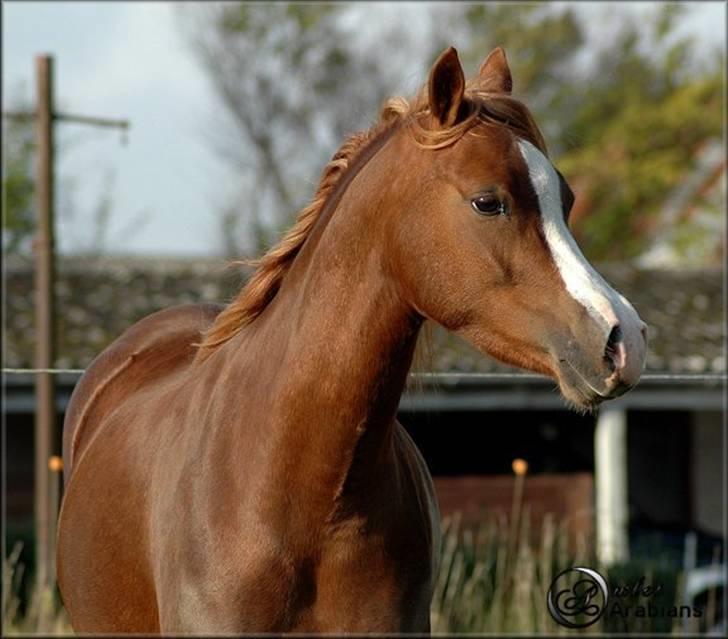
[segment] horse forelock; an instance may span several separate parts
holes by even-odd
[[[309,204],[300,211],[295,222],[280,241],[259,259],[237,263],[257,268],[247,283],[204,333],[198,351],[198,356],[203,356],[213,348],[227,341],[260,315],[275,297],[287,272],[320,218],[338,187],[354,162],[375,139],[401,122],[407,126],[417,145],[424,149],[438,149],[453,145],[479,124],[494,124],[507,127],[519,137],[526,139],[546,155],[547,151],[543,137],[528,109],[523,103],[509,95],[482,90],[477,79],[468,84],[466,92],[467,116],[449,128],[433,128],[426,126],[429,113],[427,92],[425,88],[410,101],[400,96],[387,99],[381,108],[378,120],[370,129],[350,135],[323,169],[316,192]]]

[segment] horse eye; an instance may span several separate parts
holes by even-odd
[[[504,213],[505,207],[503,202],[493,195],[484,195],[476,197],[472,201],[472,205],[475,211],[480,214],[486,216],[494,216]]]

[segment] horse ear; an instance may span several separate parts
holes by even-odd
[[[429,91],[429,109],[442,127],[449,127],[456,123],[460,115],[461,107],[463,103],[465,86],[465,77],[455,48],[450,47],[442,53],[434,64],[430,72],[428,85]]]
[[[512,90],[512,76],[507,61],[505,52],[502,47],[497,47],[488,55],[481,65],[479,73],[481,87],[486,90],[498,93],[510,94]]]

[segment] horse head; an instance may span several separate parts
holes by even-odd
[[[497,48],[485,59],[476,78],[467,84],[456,51],[451,47],[433,64],[427,84],[420,94],[421,108],[415,109],[407,124],[412,135],[402,136],[404,167],[395,174],[399,201],[388,236],[393,238],[390,263],[400,282],[403,295],[415,311],[461,336],[482,351],[504,362],[554,377],[564,397],[578,408],[587,409],[606,399],[617,397],[636,384],[644,368],[646,355],[646,326],[630,303],[595,272],[578,247],[567,225],[574,197],[565,179],[549,160],[543,139],[527,108],[511,96],[512,79],[503,49]]]

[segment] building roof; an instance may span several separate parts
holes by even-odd
[[[192,302],[223,302],[229,299],[245,281],[243,273],[228,266],[223,260],[151,258],[63,258],[58,262],[57,309],[59,331],[56,366],[66,368],[83,368],[107,345],[133,323],[152,312],[177,304]],[[681,270],[645,269],[612,264],[596,266],[605,278],[631,301],[648,325],[650,342],[647,370],[653,372],[696,373],[725,373],[723,275],[720,269]],[[6,304],[6,325],[3,365],[7,367],[31,367],[33,360],[34,329],[33,308],[33,273],[31,263],[7,260],[5,266]],[[458,338],[436,327],[432,332],[430,353],[423,358],[419,368],[440,372],[510,372],[514,370],[480,354]]]

